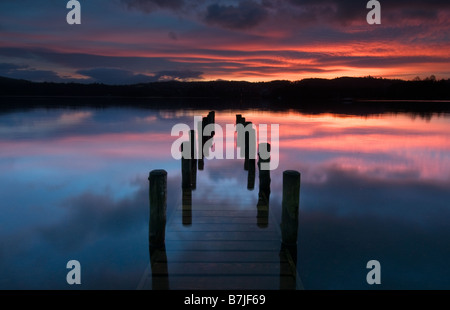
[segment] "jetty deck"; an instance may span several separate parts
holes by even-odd
[[[192,196],[196,191],[184,190],[180,195],[181,199],[174,210],[168,215],[165,230],[165,247],[149,250],[149,264],[139,284],[138,289],[209,290],[213,289],[230,290],[269,290],[302,289],[303,287],[296,268],[297,254],[296,246],[288,248],[282,245],[280,225],[267,207],[264,212],[254,204],[249,203],[243,207],[241,201],[235,204],[231,201],[226,204],[216,203],[212,200],[198,204],[192,204]]]

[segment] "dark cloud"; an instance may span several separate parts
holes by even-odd
[[[366,7],[367,1],[347,0],[336,1],[334,0],[289,0],[285,1],[280,1],[291,7],[291,13],[297,15],[302,20],[331,23],[337,22],[345,25],[355,21],[364,22],[367,14],[369,11]],[[380,1],[382,15],[382,19],[397,23],[400,27],[407,19],[417,19],[425,21],[429,21],[435,19],[438,15],[439,11],[445,9],[450,9],[450,3],[447,1],[438,0],[430,1],[423,1],[415,0],[411,1],[403,0],[396,0],[387,2]]]
[[[95,68],[91,69],[83,70],[78,70],[77,73],[87,76],[93,79],[93,81],[106,84],[111,84],[115,85],[128,84],[144,83],[153,81],[152,76],[145,75],[141,74],[136,74],[131,71],[121,69],[113,68]]]
[[[93,68],[95,69],[78,70],[77,73],[90,77],[96,82],[116,85],[135,84],[162,81],[185,81],[202,79],[203,72],[198,71],[182,70],[178,71],[174,70],[161,71],[157,72],[152,75],[136,74],[131,71],[114,68]]]
[[[165,71],[160,71],[156,73],[154,79],[158,81],[178,80],[181,81],[197,80],[202,79],[203,72],[198,71],[184,70],[176,71],[178,70],[169,70]]]
[[[8,77],[9,78],[29,80],[39,82],[66,82],[70,80],[62,78],[55,72],[47,70],[40,70],[32,68],[27,65],[19,65],[8,63],[2,63],[0,66],[0,76]]]
[[[67,67],[78,69],[107,68],[126,68],[131,71],[140,71],[140,70],[153,68],[155,71],[162,70],[173,63],[168,59],[160,57],[145,57],[105,56],[92,54],[78,53],[62,53],[42,48],[8,48],[0,48],[0,56],[22,58],[26,60],[46,61]]]
[[[182,8],[185,4],[184,0],[121,0],[121,2],[125,4],[128,9],[134,9],[142,11],[148,13],[161,9],[178,10]]]
[[[248,0],[240,1],[237,6],[233,5],[221,5],[216,3],[208,6],[204,21],[209,24],[218,25],[225,28],[236,29],[247,29],[256,26],[265,20],[268,16],[267,10],[260,4],[254,1]]]

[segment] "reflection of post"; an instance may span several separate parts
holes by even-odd
[[[280,260],[280,290],[293,290],[297,289],[297,245],[288,245],[282,244],[279,254]]]
[[[192,159],[187,158],[183,155],[181,160],[182,180],[182,188],[191,188],[192,180],[192,165],[191,163]],[[183,142],[181,146],[182,154],[186,154],[182,151],[185,149],[189,146],[189,142]],[[188,157],[190,156],[185,156]]]
[[[149,232],[149,246],[156,248],[163,247],[165,243],[166,210],[167,200],[167,172],[164,170],[152,170],[149,175],[149,191],[150,209]]]
[[[248,177],[247,188],[248,190],[252,190],[254,189],[255,181],[255,159],[249,159],[248,162]]]
[[[297,244],[298,224],[299,205],[300,193],[300,180],[301,176],[299,172],[291,170],[283,171],[283,185],[282,208],[282,222],[281,226],[282,230],[282,240],[283,244],[288,245],[293,245]]]
[[[192,189],[188,188],[183,188],[182,191],[182,224],[185,226],[190,226],[192,223]]]
[[[168,273],[167,258],[165,246],[159,248],[155,248],[149,247],[150,258],[150,262],[152,271],[152,290],[168,290],[170,289]]]
[[[262,228],[266,228],[268,225],[269,208],[270,192],[270,185],[271,181],[270,174],[270,170],[261,170],[261,163],[270,162],[270,154],[269,156],[270,148],[270,143],[260,143],[258,149],[259,149],[258,154],[259,181],[259,188],[257,208],[257,223],[258,227]],[[268,156],[261,156],[261,152],[267,152],[263,154]]]
[[[249,128],[249,130],[244,132],[244,145],[245,149],[244,153],[245,157],[244,166],[244,170],[249,170],[249,166],[250,164],[249,159],[255,159],[255,152],[256,136],[256,132],[254,128],[253,127],[252,122],[245,122],[245,128]],[[253,161],[254,165],[255,161]]]
[[[191,159],[191,187],[194,191],[196,188],[197,168],[197,150],[196,135],[195,130],[191,130],[190,133],[190,139]]]

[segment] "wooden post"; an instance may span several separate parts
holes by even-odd
[[[242,117],[242,115],[240,114],[236,114],[236,125],[241,123]]]
[[[165,246],[165,235],[166,217],[167,195],[167,172],[164,170],[152,170],[149,175],[149,191],[150,209],[149,232],[149,243],[150,247],[159,248]]]
[[[190,130],[190,134],[189,139],[190,145],[191,155],[190,159],[197,159],[197,150],[196,137],[195,130]]]
[[[207,117],[208,119],[208,124],[215,124],[215,111],[210,111]],[[212,131],[211,133],[211,137],[215,135],[215,131]]]
[[[283,185],[282,208],[282,221],[281,225],[282,235],[282,243],[286,245],[293,245],[297,244],[298,224],[299,205],[300,197],[300,182],[301,176],[299,172],[291,170],[287,170],[283,172]]]
[[[244,164],[244,170],[249,170],[249,159],[255,159],[255,148],[256,132],[253,128],[252,126],[252,122],[245,122],[244,127],[245,125],[245,128],[250,125],[251,127],[249,131],[245,131],[244,148],[245,146],[244,155],[245,159]]]
[[[236,139],[237,141],[236,146],[240,148],[240,151],[241,157],[244,157],[245,136],[238,128],[238,125],[242,125],[245,129],[245,118],[241,116],[239,118],[239,122],[236,123],[236,127],[237,131]],[[237,120],[238,122],[238,119]]]
[[[258,227],[262,228],[266,228],[268,225],[269,208],[270,194],[270,185],[271,181],[270,174],[270,170],[261,170],[261,162],[270,162],[270,156],[266,159],[261,158],[261,153],[264,149],[264,151],[270,152],[270,143],[260,143],[258,149],[259,149],[258,154],[259,183],[259,188],[257,208],[257,223]]]

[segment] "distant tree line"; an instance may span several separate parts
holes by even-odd
[[[39,83],[0,77],[0,96],[57,96],[118,97],[143,98],[150,97],[173,98],[217,98],[237,100],[250,99],[276,101],[282,103],[307,103],[324,102],[331,103],[354,102],[360,100],[450,100],[450,79],[444,80],[438,80],[433,76],[422,80],[418,78],[410,81],[369,77],[359,78],[344,77],[333,79],[306,79],[298,81],[286,81],[282,80],[267,82],[217,81],[180,82],[176,81],[158,82],[130,85],[118,85],[67,83]]]

